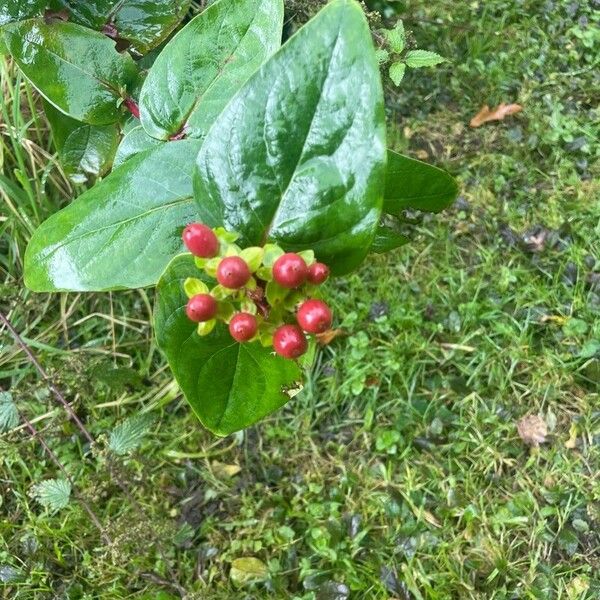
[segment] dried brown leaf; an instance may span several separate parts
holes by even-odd
[[[346,335],[346,332],[342,329],[331,329],[323,333],[316,336],[318,342],[321,346],[325,346],[330,344],[337,338]]]
[[[478,113],[471,119],[470,124],[471,127],[476,128],[487,122],[503,120],[505,117],[522,111],[523,107],[518,104],[510,104],[502,103],[492,110],[488,105],[484,105]]]
[[[548,431],[546,422],[539,415],[528,415],[519,420],[517,424],[518,433],[522,440],[529,446],[536,447],[545,442]]]

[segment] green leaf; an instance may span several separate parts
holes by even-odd
[[[190,0],[58,0],[58,5],[69,10],[69,20],[87,27],[101,31],[107,25],[111,25],[119,39],[125,40],[131,44],[131,49],[139,54],[144,54],[164,40],[185,16],[190,5]]]
[[[389,73],[390,78],[394,84],[394,85],[399,86],[403,79],[405,74],[406,68],[406,64],[399,62],[395,62],[390,66]]]
[[[565,336],[572,337],[579,337],[585,335],[587,332],[589,327],[585,320],[571,317],[566,322],[563,326],[563,332]]]
[[[581,349],[579,353],[580,358],[588,359],[593,357],[600,353],[600,340],[592,339],[585,343]]]
[[[189,22],[165,47],[151,68],[144,83],[140,97],[141,122],[148,134],[159,139],[167,139],[184,129],[188,137],[201,137],[205,135],[213,121],[248,78],[280,45],[283,25],[283,0],[218,0]]]
[[[182,250],[181,232],[187,223],[198,220],[197,209],[192,197],[190,174],[199,143],[195,140],[183,140],[166,144],[143,152],[132,158],[68,206],[52,216],[39,227],[32,237],[25,255],[25,284],[34,291],[99,291],[149,286],[155,284],[169,261]]]
[[[198,323],[197,328],[197,334],[202,337],[208,336],[212,333],[215,328],[217,324],[217,319],[213,319],[205,322]]]
[[[117,121],[121,114],[120,101],[127,94],[126,89],[134,85],[137,75],[137,69],[129,54],[121,54],[116,51],[114,42],[102,34],[68,22],[45,23],[43,19],[32,19],[5,26],[4,32],[7,48],[24,74],[47,100],[63,112],[80,121],[96,125],[109,124]]]
[[[240,257],[246,262],[251,273],[255,273],[261,265],[264,255],[264,249],[261,247],[250,247],[242,250]]]
[[[562,528],[557,538],[558,542],[558,547],[562,550],[569,556],[573,556],[577,552],[579,544],[579,538],[573,530],[569,528]]]
[[[435,52],[423,50],[413,50],[408,52],[405,57],[405,61],[408,67],[413,68],[431,67],[441,63],[446,62],[446,59]]]
[[[209,288],[204,281],[197,278],[189,277],[184,283],[184,289],[186,294],[189,299],[197,295],[205,294],[209,294]]]
[[[290,250],[314,249],[316,256],[331,266],[333,273],[342,274],[353,269],[362,261],[372,241],[380,214],[385,160],[385,133],[382,86],[369,28],[360,6],[352,0],[334,0],[287,42],[246,84],[220,115],[208,134],[199,153],[194,181],[194,190],[202,221],[214,226],[223,225],[242,234],[242,245],[261,245],[266,241],[276,242]]]
[[[16,427],[19,423],[19,413],[11,393],[7,392],[0,392],[0,432],[6,432]]]
[[[404,25],[402,20],[398,20],[394,28],[390,30],[384,30],[384,34],[391,48],[396,54],[400,54],[404,49],[406,41],[406,37],[405,32]]]
[[[260,560],[253,557],[248,557],[244,558],[239,558],[234,560],[231,565],[230,576],[233,582],[237,585],[242,585],[253,582],[263,580],[268,576],[268,567]]]
[[[273,276],[272,271],[272,267],[268,267],[264,266],[258,269],[256,273],[257,277],[262,280],[268,282],[272,280]]]
[[[265,294],[268,302],[271,307],[276,307],[284,302],[291,290],[283,287],[276,283],[276,282],[272,280],[268,282],[265,290]]]
[[[63,169],[74,183],[84,183],[91,177],[95,177],[105,174],[110,168],[117,149],[119,138],[118,128],[115,124],[107,125],[91,125],[75,120],[59,111],[49,103],[45,101],[44,109],[50,125]]]
[[[24,20],[42,13],[46,6],[48,0],[3,0],[0,4],[0,27],[9,23]]]
[[[380,225],[377,230],[375,238],[371,247],[371,252],[382,254],[407,244],[410,240],[405,236],[397,232],[394,228],[384,225]]]
[[[170,263],[158,285],[158,295],[155,314],[155,324],[158,343],[166,355],[175,377],[188,401],[204,426],[216,434],[224,436],[252,425],[288,402],[290,396],[285,392],[301,379],[301,371],[296,363],[276,356],[270,348],[263,348],[260,343],[238,344],[231,337],[226,326],[220,323],[209,336],[203,338],[197,335],[196,325],[186,317],[185,310],[187,299],[183,289],[184,282],[188,277],[202,277],[194,264],[193,257],[188,254],[179,256]]]
[[[52,511],[57,511],[66,507],[69,503],[71,491],[71,485],[69,481],[62,479],[47,479],[32,487],[31,495],[46,508]]]
[[[138,447],[147,433],[154,419],[151,414],[145,414],[135,415],[126,419],[115,427],[110,433],[108,447],[115,453],[119,455],[125,455],[130,453]]]
[[[315,261],[315,254],[313,250],[306,250],[298,253],[298,255],[302,257],[307,265],[312,265]]]
[[[148,135],[141,125],[137,125],[128,131],[122,139],[119,145],[115,155],[113,167],[116,168],[133,156],[150,148],[163,144],[164,142]]]
[[[263,263],[265,267],[272,267],[278,258],[282,256],[285,252],[280,247],[274,244],[266,244],[264,247],[264,252]]]
[[[379,64],[383,64],[387,62],[388,61],[390,56],[389,52],[386,49],[380,48],[375,51],[377,60]]]
[[[388,149],[388,163],[385,181],[384,212],[397,216],[403,210],[409,208],[427,212],[439,212],[452,204],[458,195],[459,189],[455,179],[443,170],[423,162],[404,156]]]
[[[218,306],[218,310],[217,314],[220,319],[227,323],[229,323],[236,311],[234,305],[228,302],[219,302]]]

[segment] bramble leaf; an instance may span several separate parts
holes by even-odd
[[[16,427],[19,422],[19,413],[16,405],[10,392],[6,392],[0,391],[0,432],[6,432]]]
[[[71,492],[71,486],[70,482],[64,479],[47,479],[33,486],[30,494],[43,506],[52,511],[57,511],[65,507],[69,504]]]
[[[408,52],[405,57],[405,61],[408,67],[413,68],[431,67],[441,63],[446,62],[445,58],[435,52],[423,50],[413,50]]]
[[[406,36],[403,22],[402,20],[398,20],[394,28],[389,30],[384,30],[384,34],[391,48],[396,54],[400,54],[404,49],[406,41]]]
[[[146,413],[132,416],[126,419],[117,425],[110,433],[108,445],[113,452],[119,455],[124,455],[128,454],[138,447],[147,433],[153,420],[153,415]]]
[[[394,85],[399,86],[403,79],[405,74],[406,68],[406,64],[398,61],[394,63],[390,66],[389,73],[390,78],[394,84]]]

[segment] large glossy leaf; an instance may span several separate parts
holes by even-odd
[[[116,124],[104,125],[92,125],[71,119],[45,101],[44,109],[52,130],[54,141],[58,151],[61,164],[64,170],[75,183],[85,183],[90,178],[105,174],[111,167],[117,148],[119,140],[119,132]]]
[[[426,212],[439,212],[451,205],[457,197],[459,189],[456,180],[445,171],[429,164],[404,156],[388,149],[388,161],[384,200],[384,212],[397,215],[403,210],[409,208],[420,210]]]
[[[352,0],[334,0],[296,34],[252,77],[220,115],[204,141],[198,157],[193,189],[202,219],[212,225],[222,225],[242,233],[242,244],[255,245],[271,240],[293,250],[314,249],[319,259],[330,264],[334,273],[341,274],[356,267],[364,257],[372,241],[381,211],[386,153],[382,86],[368,25],[359,5]]]
[[[190,5],[190,0],[58,0],[58,4],[68,10],[70,20],[93,29],[109,31],[111,36],[126,40],[131,44],[131,48],[140,54],[144,54],[165,39],[168,35],[184,17]]]
[[[188,137],[202,137],[233,95],[248,78],[280,45],[283,21],[283,0],[218,0],[187,24],[165,47],[151,68],[143,87],[140,98],[141,121],[148,134],[159,139],[166,139],[184,129]]]
[[[116,51],[114,42],[102,34],[72,23],[62,22],[46,24],[43,19],[32,19],[10,24],[2,28],[8,50],[25,75],[48,101],[65,113],[78,120],[92,124],[108,124],[117,121],[121,113],[119,106],[122,98],[127,94],[127,88],[133,85],[137,76],[137,68],[130,56]]]
[[[155,284],[168,262],[183,249],[180,235],[184,226],[197,218],[197,210],[192,198],[190,173],[200,142],[193,140],[182,140],[148,150],[135,156],[68,206],[52,216],[39,227],[32,237],[25,255],[25,284],[34,291],[95,291],[141,287]]]
[[[13,22],[20,21],[41,14],[47,4],[47,0],[0,0],[0,26]]]
[[[141,125],[137,125],[129,130],[125,135],[119,144],[114,163],[115,168],[119,166],[132,157],[148,149],[166,143],[152,137],[147,134]]]
[[[301,378],[301,371],[295,362],[283,359],[275,355],[270,348],[264,348],[259,343],[239,344],[231,338],[226,326],[220,324],[209,336],[201,337],[197,334],[197,326],[188,319],[185,313],[187,299],[183,286],[185,278],[201,276],[191,255],[181,255],[172,261],[159,281],[155,318],[155,325],[158,344],[165,353],[175,377],[191,406],[205,427],[218,435],[226,435],[250,426],[287,403],[290,398],[290,389],[296,388]]]

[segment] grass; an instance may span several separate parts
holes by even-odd
[[[586,3],[430,2],[405,0],[399,10],[420,46],[443,54],[452,62],[435,70],[409,72],[400,90],[388,92],[388,109],[394,124],[389,134],[397,148],[449,168],[462,181],[462,199],[444,215],[421,219],[415,244],[385,257],[376,257],[359,272],[331,286],[331,299],[346,334],[320,354],[305,391],[275,416],[244,433],[219,441],[201,429],[180,395],[151,336],[151,291],[88,295],[34,295],[22,286],[22,256],[31,231],[45,218],[78,193],[60,171],[37,100],[13,69],[3,65],[1,143],[0,306],[98,442],[92,450],[53,398],[51,390],[5,329],[0,329],[0,389],[10,391],[22,415],[18,429],[0,437],[0,587],[4,598],[186,598],[401,599],[591,599],[600,596],[600,413],[598,409],[600,370],[600,211],[598,173],[597,57],[600,39],[591,25],[599,11]],[[42,505],[33,487],[48,479],[64,477],[23,426],[23,415],[33,422],[75,483],[68,506],[55,511]],[[473,131],[466,125],[483,103],[523,103],[523,114]],[[516,422],[528,414],[540,415],[548,426],[547,442],[531,450],[518,436]],[[261,559],[268,572],[261,582],[237,586],[232,562],[245,556]],[[107,545],[74,495],[88,502],[112,542]]]

